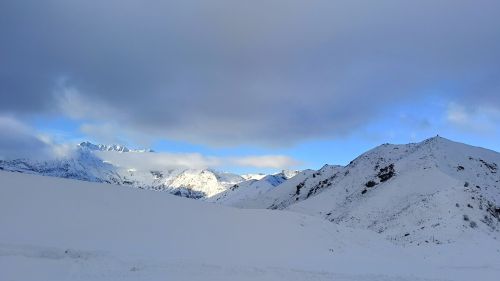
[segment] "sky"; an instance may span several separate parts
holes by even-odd
[[[377,1],[222,0],[206,1],[112,0],[90,1],[71,0],[21,1],[6,0],[0,3],[0,158],[10,158],[30,156],[64,155],[67,147],[84,140],[105,144],[118,143],[136,148],[150,147],[174,162],[181,159],[193,164],[237,172],[266,172],[287,169],[319,168],[324,164],[346,164],[361,153],[380,144],[416,142],[438,134],[449,139],[500,151],[500,2],[491,0]]]

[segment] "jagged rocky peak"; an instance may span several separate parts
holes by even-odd
[[[86,141],[79,144],[79,147],[86,149],[97,151],[106,151],[127,152],[155,152],[151,149],[130,149],[127,147],[123,145],[115,144],[110,145],[98,144],[94,144],[88,141]]]
[[[79,144],[80,148],[85,148],[90,150],[105,151],[129,152],[130,151],[126,146],[118,145],[119,144],[108,145],[98,144],[94,144],[88,141],[86,141]]]

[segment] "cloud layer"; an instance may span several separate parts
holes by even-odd
[[[198,169],[213,168],[218,169],[233,168],[247,168],[265,170],[291,169],[301,164],[296,160],[290,157],[279,155],[248,156],[236,157],[222,157],[208,156],[197,153],[167,153],[163,152],[157,153],[122,153],[111,151],[95,152],[100,158],[117,166],[130,169],[144,170],[167,169]]]
[[[295,168],[302,163],[290,157],[281,155],[270,155],[229,156],[225,157],[204,155],[199,153],[171,153],[167,152],[149,153],[145,153],[133,152],[123,153],[112,151],[95,151],[94,153],[100,158],[117,166],[129,169],[145,170],[166,169],[203,169],[207,168],[224,169],[229,167],[234,169],[239,168],[268,170],[287,169]],[[38,160],[42,161],[75,157],[77,152],[77,144],[58,144],[53,142],[50,136],[42,135],[38,135],[34,129],[11,117],[0,116],[0,160],[27,159]]]
[[[500,84],[500,1],[445,1],[321,1],[277,0],[237,1],[224,0],[150,1],[113,0],[109,1],[6,1],[0,2],[0,93],[2,100],[0,111],[15,114],[61,113],[89,123],[86,128],[115,135],[122,131],[144,135],[219,145],[236,144],[284,145],[308,139],[346,135],[400,102],[432,95],[447,95],[451,101],[477,109],[487,103],[498,109]]]

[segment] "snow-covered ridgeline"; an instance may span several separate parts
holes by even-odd
[[[243,200],[233,200],[225,198],[221,203],[244,208],[258,208],[285,209],[320,217],[335,223],[351,227],[369,229],[382,234],[388,239],[396,243],[409,244],[441,244],[455,241],[476,232],[480,232],[498,239],[500,226],[500,154],[494,151],[454,142],[441,137],[435,137],[419,143],[400,145],[384,144],[361,155],[346,166],[325,166],[317,171],[305,171],[275,187]]]

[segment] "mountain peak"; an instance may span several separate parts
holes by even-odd
[[[140,149],[134,150],[127,147],[123,145],[115,144],[110,145],[98,144],[94,144],[88,141],[83,141],[85,142],[82,142],[78,145],[79,147],[91,150],[98,151],[106,151],[127,152],[155,152],[151,149]]]
[[[425,147],[432,149],[440,148],[443,146],[449,146],[453,145],[456,146],[465,145],[448,139],[440,136],[441,135],[437,135],[415,143],[401,144],[385,143],[374,148],[361,155],[362,156],[369,155],[374,153],[378,154],[382,153],[383,154],[410,154],[416,151]]]
[[[436,136],[428,138],[421,142],[422,143],[437,143],[450,142],[454,142],[450,140],[439,135],[436,135]]]

